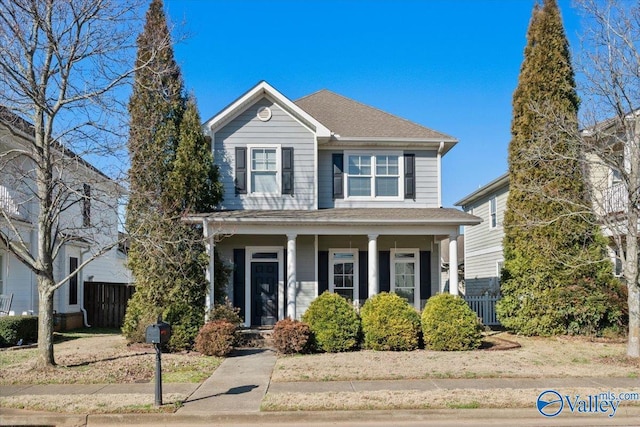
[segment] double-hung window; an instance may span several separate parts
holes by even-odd
[[[358,252],[354,249],[337,249],[330,251],[329,268],[330,277],[329,278],[329,291],[338,294],[351,301],[358,301]]]
[[[490,200],[490,228],[496,228],[497,226],[497,204],[496,197],[492,197]]]
[[[276,147],[252,147],[250,150],[250,181],[251,185],[250,189],[251,193],[268,194],[275,194],[279,193],[279,178],[278,174],[279,168],[279,149]]]
[[[419,309],[420,300],[419,291],[419,251],[414,249],[393,249],[391,252],[391,291],[404,298],[413,306]]]
[[[346,153],[347,159],[347,198],[399,198],[402,194],[401,166],[402,156],[397,153],[385,153],[375,154],[356,152]]]

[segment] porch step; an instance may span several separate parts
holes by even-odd
[[[272,336],[273,332],[273,329],[241,329],[238,334],[238,342],[237,347],[242,348],[253,348],[274,349]]]

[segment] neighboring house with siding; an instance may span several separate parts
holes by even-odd
[[[60,148],[55,158],[54,173],[60,189],[56,195],[64,206],[58,226],[64,232],[60,235],[64,240],[54,261],[54,279],[60,280],[70,274],[89,257],[103,247],[118,241],[118,222],[117,201],[125,190],[100,171],[68,150]],[[0,112],[0,157],[2,164],[0,171],[0,229],[9,240],[21,238],[29,250],[35,251],[38,240],[36,223],[38,218],[39,206],[33,193],[35,169],[28,151],[32,149],[33,131],[31,124],[1,107]],[[84,320],[84,285],[89,282],[130,283],[130,273],[125,267],[126,256],[117,246],[85,266],[54,293],[54,308],[59,328],[82,327]],[[0,294],[13,294],[11,314],[38,314],[38,297],[36,276],[0,242]]]
[[[234,269],[226,290],[234,305],[240,307],[246,326],[272,325],[285,317],[300,318],[312,300],[324,291],[335,292],[360,305],[369,297],[383,291],[393,291],[404,297],[417,309],[421,309],[429,297],[440,290],[440,241],[451,236],[451,253],[456,254],[460,226],[479,224],[479,218],[456,209],[441,207],[441,159],[458,141],[454,138],[323,89],[293,102],[267,83],[262,81],[204,124],[204,131],[211,139],[215,162],[219,167],[225,196],[219,211],[188,217],[189,221],[202,224],[209,246],[210,260],[209,277],[212,284],[214,244],[220,257]]]
[[[465,251],[464,250],[465,268],[464,279],[466,296],[499,295],[499,283],[503,260],[503,240],[504,234],[503,225],[504,215],[509,188],[509,181],[508,174],[504,174],[455,203],[468,213],[483,219],[480,225],[464,227]]]

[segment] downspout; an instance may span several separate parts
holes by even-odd
[[[442,207],[442,187],[441,166],[441,162],[442,154],[444,147],[444,141],[441,141],[437,152],[437,178],[438,192],[437,190],[438,196],[438,207]]]
[[[79,281],[81,285],[80,288],[80,309],[83,314],[83,322],[85,327],[89,328],[92,326],[88,324],[87,312],[84,306],[84,276],[83,272],[84,268],[78,273],[80,280]],[[89,247],[86,249],[80,251],[80,266],[84,261],[84,255],[90,251]]]

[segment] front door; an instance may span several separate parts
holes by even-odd
[[[251,287],[252,315],[251,324],[257,326],[272,326],[277,322],[278,318],[277,296],[278,280],[278,262],[251,262]]]

